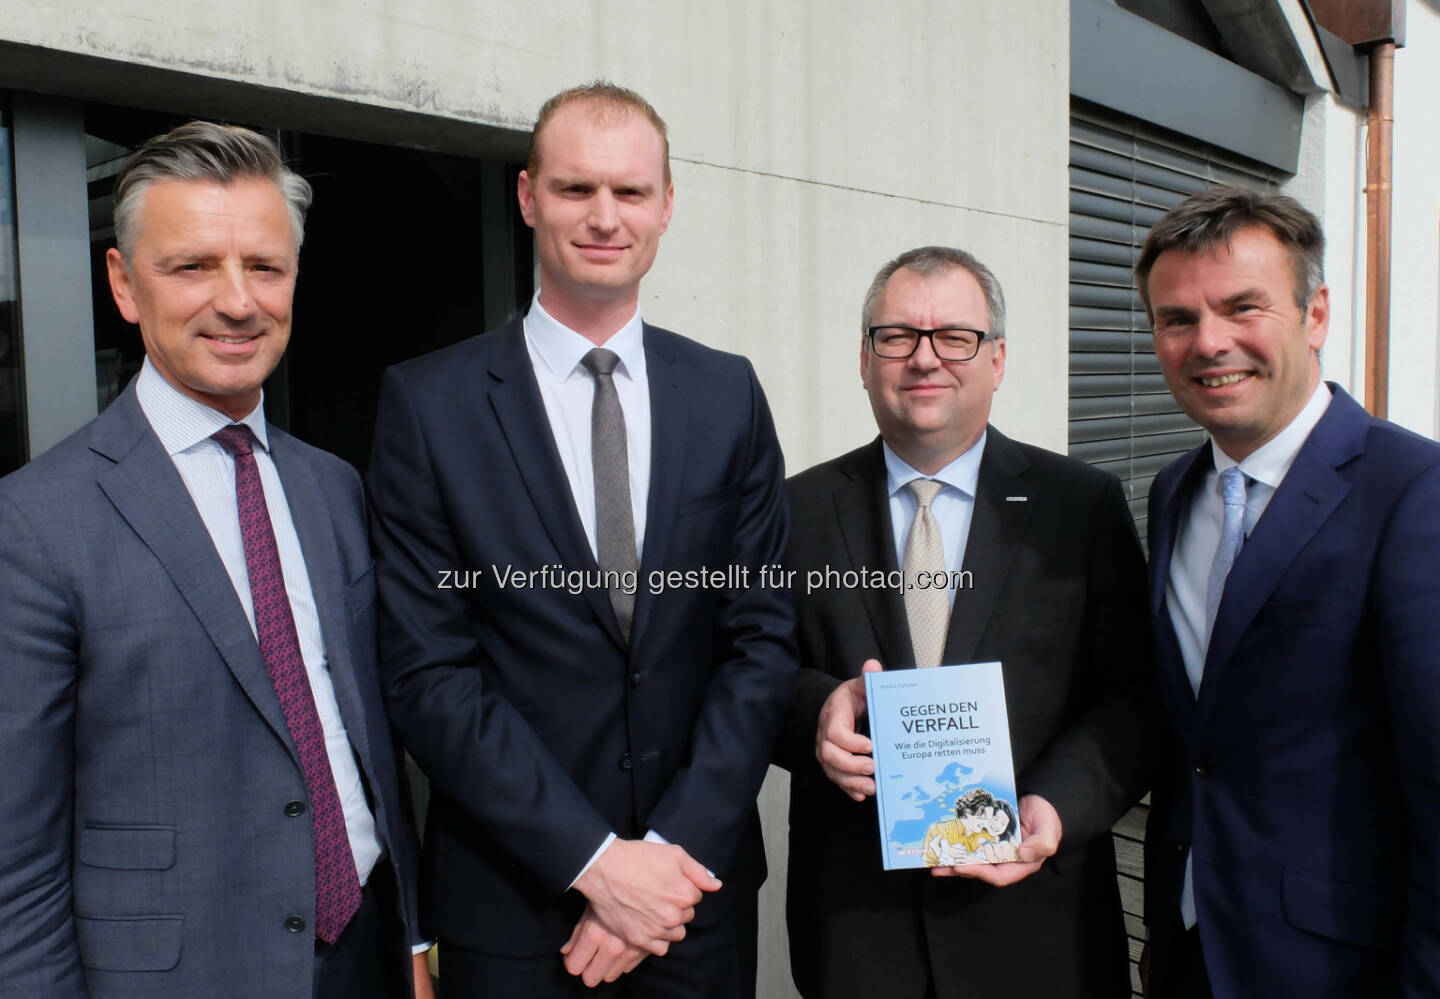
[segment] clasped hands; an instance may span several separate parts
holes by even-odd
[[[580,976],[588,988],[615,980],[634,969],[649,955],[661,956],[685,936],[685,924],[695,917],[695,908],[705,893],[718,890],[722,883],[678,845],[616,838],[574,884],[589,902],[569,939],[561,949],[567,973]]]
[[[858,722],[867,713],[864,680],[862,675],[843,682],[827,698],[820,710],[816,735],[816,758],[826,776],[853,800],[860,802],[875,794],[873,747],[871,740],[857,731]],[[1016,861],[1004,863],[969,863],[930,868],[931,874],[938,877],[956,876],[977,879],[996,886],[1013,884],[1036,872],[1058,849],[1063,827],[1058,812],[1040,795],[1028,794],[1019,799],[1019,815],[1022,837]],[[862,673],[878,672],[883,669],[878,660],[870,659],[863,664]]]

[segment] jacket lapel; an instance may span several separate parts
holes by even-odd
[[[486,401],[500,427],[535,510],[556,552],[566,566],[596,573],[599,569],[574,503],[571,487],[561,462],[523,337],[523,321],[518,317],[492,336],[499,338],[487,371],[492,384]],[[625,646],[606,588],[583,587],[583,596],[612,638],[618,645]]]
[[[333,688],[352,746],[360,755],[362,768],[368,773],[373,773],[365,714],[355,674],[343,588],[346,581],[330,517],[332,506],[308,462],[303,461],[296,452],[293,439],[272,426],[269,430],[270,455],[280,477],[304,559],[307,575],[316,604],[323,643]]]
[[[860,452],[845,472],[849,481],[833,494],[834,510],[845,551],[839,565],[882,570],[888,575],[899,570],[894,544],[887,488],[887,476],[881,443],[878,437],[871,445]],[[902,591],[898,587],[862,587],[860,594],[886,669],[913,668],[914,660]]]
[[[1190,686],[1178,640],[1170,617],[1166,595],[1171,564],[1182,511],[1198,485],[1197,481],[1211,466],[1209,440],[1179,458],[1173,474],[1158,479],[1150,505],[1152,516],[1149,522],[1149,610],[1157,645],[1156,654],[1161,665],[1160,674],[1162,688],[1177,717],[1189,720],[1195,711],[1196,697]]]
[[[1202,714],[1215,703],[1220,682],[1242,635],[1300,552],[1307,545],[1353,487],[1336,469],[1362,453],[1370,419],[1361,407],[1336,387],[1333,400],[1303,445],[1294,462],[1237,557],[1223,591],[1206,658],[1199,709]]]
[[[665,567],[681,485],[684,480],[688,416],[677,359],[648,324],[643,329],[651,409],[651,457],[641,580],[645,579],[648,571]],[[635,614],[631,635],[631,647],[639,643],[657,599],[642,585],[637,588]]]
[[[165,569],[211,639],[234,678],[273,731],[298,762],[280,706],[254,636],[226,570],[178,472],[142,413],[132,385],[98,418],[92,430],[90,449],[113,462],[96,476],[100,488]]]
[[[974,581],[974,587],[956,592],[942,662],[948,664],[973,662],[981,636],[993,616],[995,605],[1025,533],[1036,499],[1029,496],[1022,478],[1030,466],[1027,457],[1007,438],[991,426],[981,461],[974,507],[962,565]]]

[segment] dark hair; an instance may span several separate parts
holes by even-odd
[[[1003,812],[1007,817],[1009,821],[1001,842],[1009,841],[1017,839],[1019,834],[1019,828],[1016,813],[1010,802],[1004,798],[998,796],[995,800],[995,808],[997,812]]]
[[[557,112],[572,103],[587,102],[594,104],[598,119],[613,120],[632,113],[641,113],[655,128],[662,139],[664,179],[668,186],[671,179],[669,156],[668,130],[664,121],[652,106],[638,93],[605,80],[596,81],[568,89],[553,96],[542,105],[530,138],[526,170],[533,181],[541,169],[540,137],[545,127]]]
[[[1188,254],[1204,253],[1221,244],[1228,246],[1237,231],[1255,227],[1267,229],[1287,249],[1293,265],[1296,302],[1303,310],[1323,282],[1324,235],[1318,219],[1295,200],[1285,195],[1261,193],[1230,184],[1191,195],[1157,221],[1148,234],[1134,269],[1137,287],[1149,317],[1153,320],[1147,281],[1158,256],[1171,249]]]
[[[126,161],[115,183],[113,216],[117,245],[126,262],[130,260],[139,229],[140,209],[148,186],[155,180],[207,181],[223,185],[245,178],[264,178],[276,183],[287,203],[297,252],[303,241],[305,214],[313,198],[310,183],[287,168],[276,144],[269,138],[246,128],[195,120],[144,142]]]
[[[996,800],[989,790],[982,787],[976,787],[969,790],[957,800],[955,808],[956,817],[960,817],[967,814],[972,815],[978,814],[982,809],[995,806]]]

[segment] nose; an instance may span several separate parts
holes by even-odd
[[[922,335],[908,361],[910,366],[918,370],[928,371],[940,367],[941,361],[935,353],[932,336],[926,336]]]
[[[1233,338],[1230,324],[1220,317],[1210,314],[1201,316],[1195,323],[1194,351],[1200,356],[1210,358],[1218,357],[1230,350],[1233,344]]]
[[[612,233],[618,226],[618,215],[616,202],[612,193],[605,187],[596,192],[590,200],[590,211],[587,222],[591,229],[601,233]]]
[[[256,309],[255,299],[248,284],[248,276],[242,265],[237,262],[228,264],[220,269],[216,279],[216,287],[213,303],[216,312],[234,321],[243,321],[252,317]]]

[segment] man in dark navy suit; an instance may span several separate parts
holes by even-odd
[[[765,872],[755,801],[793,678],[793,615],[788,594],[758,582],[759,568],[780,561],[788,535],[781,456],[765,400],[749,363],[642,322],[637,294],[671,216],[673,196],[664,123],[638,94],[604,83],[563,92],[542,108],[518,191],[522,214],[534,230],[542,281],[528,314],[491,333],[391,369],[384,379],[371,475],[388,701],[393,720],[433,784],[421,884],[424,919],[438,937],[446,995],[543,997],[577,994],[604,981],[616,995],[739,996],[754,994],[757,890]]]
[[[1288,198],[1226,187],[1192,196],[1154,225],[1136,266],[1137,283],[1152,320],[1156,353],[1174,398],[1212,437],[1160,473],[1150,495],[1151,605],[1163,695],[1175,735],[1173,768],[1155,794],[1147,845],[1147,919],[1152,941],[1152,995],[1238,997],[1414,997],[1440,994],[1440,793],[1440,515],[1440,446],[1369,415],[1338,386],[1321,382],[1319,358],[1331,314],[1322,272],[1323,234],[1315,217]]]

